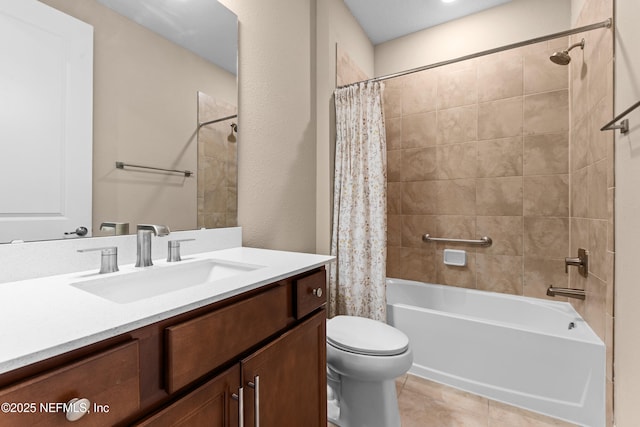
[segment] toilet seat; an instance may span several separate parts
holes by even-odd
[[[409,339],[404,333],[393,327],[381,322],[366,318],[353,316],[337,316],[327,321],[327,343],[334,347],[349,352],[363,355],[376,356],[392,356],[401,354],[407,351],[409,347]]]

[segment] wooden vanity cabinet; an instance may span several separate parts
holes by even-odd
[[[87,397],[94,403],[109,405],[110,411],[106,414],[89,413],[74,423],[79,426],[188,426],[253,427],[258,425],[262,427],[326,427],[326,359],[325,268],[321,267],[228,299],[44,361],[0,375],[0,402],[66,402],[75,397]],[[64,413],[0,414],[0,427],[21,425],[52,426],[68,424]]]

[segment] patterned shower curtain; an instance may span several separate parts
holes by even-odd
[[[329,289],[329,316],[341,314],[360,316],[386,321],[386,211],[386,139],[382,103],[383,83],[369,81],[335,90],[336,126],[336,141],[333,224],[331,254],[337,257],[337,262],[331,266]]]

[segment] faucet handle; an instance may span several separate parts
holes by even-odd
[[[99,273],[102,274],[115,272],[119,271],[117,260],[117,246],[112,246],[108,247],[103,247],[82,249],[76,250],[82,253],[86,252],[101,251],[101,265]]]
[[[152,231],[155,235],[160,237],[162,236],[166,236],[170,234],[170,230],[168,226],[163,225],[145,224],[139,224],[138,223],[137,228],[138,231],[143,230],[148,230]]]
[[[124,235],[129,234],[129,223],[125,222],[103,222],[100,226],[100,231],[114,230],[114,235]]]
[[[181,261],[180,248],[180,242],[193,241],[197,239],[191,238],[190,239],[186,239],[170,240],[168,243],[168,253],[167,262],[176,262]]]

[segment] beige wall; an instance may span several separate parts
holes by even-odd
[[[316,110],[315,91],[316,71],[314,58],[316,18],[315,2],[308,0],[272,0],[267,2],[258,0],[222,0],[224,4],[239,17],[239,101],[238,170],[238,224],[243,227],[243,244],[249,246],[311,252],[315,252],[316,228]]]
[[[513,50],[389,80],[385,92],[388,157],[388,276],[522,295],[546,298],[545,291],[549,284],[566,287],[569,280],[563,270],[563,258],[569,255],[569,218],[568,132],[569,128],[568,69],[551,63],[548,59],[550,53],[567,45],[567,38]],[[426,232],[437,238],[473,239],[488,235],[494,242],[490,248],[422,242],[421,238]],[[446,247],[467,250],[468,265],[463,268],[443,264],[443,251]]]
[[[589,274],[587,278],[580,276],[574,267],[570,273],[570,287],[587,290],[585,301],[571,300],[573,304],[591,327],[607,345],[607,426],[613,426],[613,347],[614,283],[613,279],[614,249],[613,203],[614,199],[614,171],[613,132],[600,132],[601,127],[613,117],[613,29],[600,29],[571,36],[571,44],[576,43],[585,38],[585,50],[574,49],[571,53],[572,59],[570,66],[571,120],[570,165],[571,197],[570,251],[572,256],[577,256],[578,247],[589,250]],[[613,0],[586,0],[581,10],[573,12],[578,16],[574,26],[582,26],[602,21],[613,16]]]
[[[316,160],[317,166],[316,199],[316,252],[328,254],[330,250],[333,183],[335,128],[333,93],[336,87],[336,47],[349,56],[352,62],[368,76],[373,76],[374,56],[373,46],[362,29],[341,0],[317,1],[317,28],[316,53],[318,74],[317,75],[316,100],[317,126],[316,141],[317,147]]]
[[[169,168],[197,170],[197,145],[195,136],[197,116],[197,91],[201,90],[231,104],[236,105],[236,78],[229,73],[106,8],[94,0],[41,0],[45,3],[94,26],[94,120],[93,223],[94,235],[99,235],[99,224],[104,221],[130,222],[132,231],[137,223],[152,223],[165,224],[176,230],[194,229],[197,220],[196,179],[172,175],[116,170],[114,162],[119,161]]]
[[[615,131],[615,192],[615,219],[616,223],[615,244],[616,253],[615,274],[615,416],[618,427],[634,427],[640,425],[640,409],[637,404],[640,393],[640,342],[639,338],[640,312],[637,305],[640,300],[640,289],[636,267],[638,263],[638,242],[640,242],[640,224],[638,220],[640,209],[640,197],[638,191],[640,182],[640,110],[636,110],[628,116],[632,130],[625,136]],[[640,12],[640,3],[636,0],[616,0],[615,71],[615,113],[618,114],[640,100],[640,56],[638,48],[640,37],[640,28],[637,23]]]
[[[381,76],[454,58],[564,30],[570,28],[571,8],[571,0],[513,0],[512,2],[418,32],[375,46],[375,76]]]

